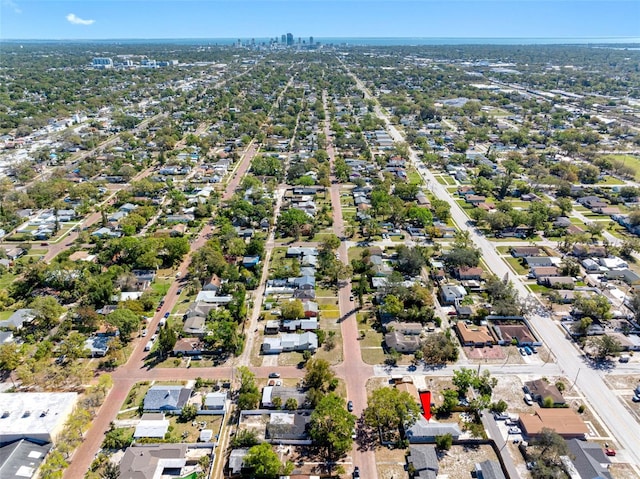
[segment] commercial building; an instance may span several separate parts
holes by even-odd
[[[63,393],[6,393],[0,394],[0,443],[8,443],[22,439],[29,439],[41,442],[55,442],[57,436],[61,431],[77,400],[78,394],[71,392]]]

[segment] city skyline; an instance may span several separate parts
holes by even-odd
[[[628,0],[576,0],[553,2],[546,0],[498,0],[458,1],[420,0],[392,2],[383,0],[299,1],[294,0],[238,1],[159,0],[123,2],[119,0],[83,2],[76,1],[0,0],[0,38],[4,40],[16,39],[53,40],[145,39],[272,38],[282,32],[292,32],[295,39],[313,36],[319,40],[330,37],[351,38],[373,37],[398,38],[518,38],[591,39],[604,38],[637,41],[640,36],[640,2]]]

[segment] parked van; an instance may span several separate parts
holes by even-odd
[[[527,405],[533,405],[533,401],[532,396],[528,393],[527,392],[524,396],[524,400]]]
[[[144,351],[150,351],[153,346],[153,341],[148,341],[146,345],[145,346]]]

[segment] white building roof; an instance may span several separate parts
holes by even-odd
[[[77,400],[78,394],[73,392],[57,393],[6,393],[0,394],[0,443],[9,442],[24,438],[28,438],[52,442],[57,434],[61,429],[74,407]]]

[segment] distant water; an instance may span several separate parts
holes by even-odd
[[[316,37],[313,42],[323,44],[363,46],[411,46],[434,45],[565,45],[593,45],[614,44],[619,45],[640,44],[640,37],[587,37],[565,38],[492,38],[453,37],[449,38],[405,37]],[[150,43],[163,44],[198,45],[230,45],[240,40],[243,44],[253,40],[256,44],[269,43],[271,38],[240,38],[144,39],[122,39],[68,40],[61,39],[39,40],[2,40],[0,43],[71,43],[80,44],[84,43],[115,44],[146,44]]]

